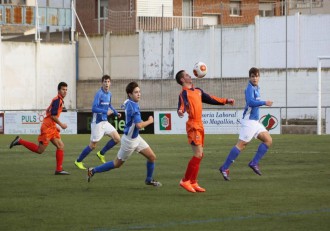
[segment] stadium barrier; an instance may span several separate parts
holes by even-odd
[[[202,116],[206,134],[237,134],[240,127],[240,119],[242,116],[242,109],[227,110],[223,110],[204,110]],[[4,121],[3,126],[4,130],[4,134],[39,134],[40,130],[40,126],[45,116],[45,111],[8,111],[4,113]],[[185,123],[187,119],[187,114],[183,118],[179,118],[175,110],[168,110],[164,111],[142,111],[141,114],[142,120],[147,120],[149,116],[154,116],[154,126],[148,126],[140,131],[141,134],[185,134]],[[60,120],[69,126],[66,130],[61,129],[61,134],[88,134],[91,132],[90,127],[90,123],[92,119],[92,112],[84,112],[70,111],[61,113]],[[280,108],[265,108],[261,109],[260,120],[272,134],[281,134],[280,117]],[[117,130],[121,134],[123,133],[125,122],[124,123],[125,113],[121,110],[122,118],[111,116],[107,119]]]

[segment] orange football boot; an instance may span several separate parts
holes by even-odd
[[[182,187],[189,192],[193,193],[197,192],[196,191],[192,186],[189,180],[187,181],[182,181],[181,179],[180,184],[181,188]]]
[[[206,190],[206,189],[199,186],[197,182],[192,184],[191,183],[192,188],[197,192],[205,192]]]

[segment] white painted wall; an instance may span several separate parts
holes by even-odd
[[[142,79],[173,79],[176,72],[182,69],[191,70],[196,61],[203,61],[208,65],[209,71],[206,78],[231,77],[245,77],[248,69],[253,65],[263,69],[304,68],[317,68],[317,56],[330,55],[330,14],[316,15],[296,15],[286,17],[256,17],[255,24],[243,27],[221,28],[211,27],[205,30],[178,30],[162,32],[141,32],[135,35],[125,36],[118,36],[112,35],[107,37],[104,50],[108,65],[105,69],[105,73],[111,73],[112,78],[119,79],[137,78]],[[100,69],[85,38],[80,38],[79,51],[80,62],[79,67],[79,79],[83,80],[99,78]],[[89,38],[98,60],[102,65],[103,53],[103,38],[98,36]],[[163,67],[161,64],[163,54]],[[286,22],[287,24],[287,36],[286,33]],[[289,42],[286,44],[286,37]]]
[[[297,14],[293,16],[283,17],[256,17],[256,24],[244,27],[222,28],[212,28],[205,30],[189,30],[164,32],[164,36],[160,32],[143,33],[141,47],[139,48],[142,55],[143,63],[141,71],[143,78],[160,78],[161,54],[161,41],[163,36],[164,42],[164,60],[163,71],[165,78],[174,78],[168,73],[175,73],[182,69],[191,70],[194,64],[198,61],[203,61],[208,65],[209,71],[207,78],[226,77],[245,77],[248,69],[252,66],[268,69],[299,68],[317,68],[317,56],[330,55],[330,15],[301,15]],[[287,36],[286,33],[286,22],[287,24]],[[286,36],[288,41],[286,46]]]
[[[133,79],[138,77],[139,69],[139,48],[138,50],[139,44],[139,36],[137,33],[136,35],[122,36],[110,36],[110,47],[109,54],[110,58],[109,63],[109,69],[108,73],[113,77],[120,75],[124,79]]]
[[[260,84],[262,99],[274,101],[273,107],[283,107],[287,106],[292,108],[287,110],[288,118],[311,119],[317,119],[317,83],[318,75],[316,71],[300,70],[301,71],[291,70],[288,71],[288,77],[286,82],[286,75],[285,70],[280,71],[264,71],[261,73]],[[323,72],[322,81],[322,107],[330,107],[330,70],[328,70]],[[285,109],[282,113],[282,118],[286,118],[286,112]],[[322,118],[325,118],[325,110],[322,108]],[[305,107],[303,108],[293,108],[295,107]],[[286,92],[286,84],[288,89]],[[330,64],[330,59],[327,63]]]
[[[51,44],[29,43],[5,42],[0,42],[0,100],[1,98],[0,110],[17,110],[44,109],[48,107],[53,97],[57,96],[57,86],[59,82],[63,81],[68,84],[68,93],[65,99],[65,106],[69,109],[76,109],[76,86],[75,63],[75,46],[68,44]]]
[[[94,36],[87,39],[83,37],[79,38],[79,75],[79,80],[98,79],[103,73],[103,63],[107,63],[108,64],[107,55],[110,51],[105,51],[105,45],[103,45],[103,37],[99,36]],[[105,61],[103,62],[103,58],[103,54],[105,54]],[[105,40],[105,44],[108,44],[109,40]],[[109,70],[108,69],[105,65],[105,70]]]

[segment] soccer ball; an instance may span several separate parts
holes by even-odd
[[[203,78],[207,73],[207,67],[205,63],[201,62],[197,62],[194,66],[193,71],[194,75],[198,78]]]

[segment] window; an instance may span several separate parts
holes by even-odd
[[[17,5],[19,4],[24,5],[26,4],[26,0],[0,0],[0,4],[10,4]]]
[[[0,0],[0,3],[3,4],[12,4],[12,1],[10,0]]]
[[[230,1],[230,16],[240,16],[241,14],[241,1]]]
[[[192,14],[193,16],[193,1],[191,0],[183,0],[182,11],[182,17],[183,15],[182,22],[182,28],[185,29],[191,29],[193,25]]]
[[[220,20],[218,20],[220,17],[220,15],[214,14],[203,14],[203,25],[208,26],[216,25],[220,24],[217,22]]]
[[[138,16],[140,16],[161,17],[164,12],[164,16],[165,17],[172,17],[173,15],[173,0],[137,0],[137,12]],[[183,1],[183,5],[184,3],[186,1]],[[133,11],[133,6],[131,7]],[[164,11],[163,13],[162,10]]]
[[[270,16],[274,16],[275,13],[273,12],[275,11],[274,6],[272,3],[260,3],[259,6],[259,16],[264,17]]]
[[[290,3],[290,8],[293,9],[298,9],[311,8],[322,7],[323,5],[323,0],[292,0]]]
[[[103,17],[107,18],[107,12],[104,11],[107,11],[108,7],[108,0],[100,0],[100,8],[98,5],[98,0],[95,0],[96,4],[94,5],[96,5],[95,12],[96,10],[95,14],[95,18],[98,18],[98,7],[100,10],[100,18],[105,18]]]

